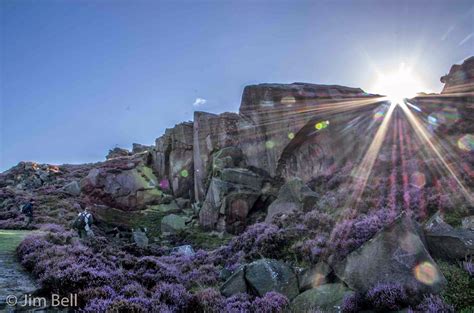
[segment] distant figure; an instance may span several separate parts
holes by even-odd
[[[25,227],[27,227],[32,223],[33,219],[33,208],[34,200],[32,199],[30,199],[27,203],[23,205],[21,209],[21,213],[25,215]]]
[[[92,214],[88,212],[86,207],[84,211],[79,213],[75,221],[73,226],[78,232],[79,237],[82,238],[90,237],[94,236],[94,234],[91,228],[91,226],[93,223],[93,219]]]

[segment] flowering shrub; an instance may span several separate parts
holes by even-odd
[[[252,304],[251,305],[250,299],[248,295],[243,293],[239,293],[226,299],[225,302],[224,306],[225,308],[225,312],[232,313],[243,313],[250,312]]]
[[[216,290],[211,288],[207,288],[199,291],[194,294],[190,301],[190,308],[193,308],[197,312],[219,313],[224,311],[225,299],[220,293],[220,292]]]
[[[408,305],[409,298],[407,293],[403,286],[395,283],[391,284],[387,283],[377,285],[368,291],[366,295],[366,299],[370,306],[371,307],[379,311],[398,310]]]
[[[260,298],[256,298],[252,303],[252,309],[254,312],[265,313],[279,313],[283,312],[288,307],[289,303],[288,299],[280,293],[274,292],[267,292],[264,296]]]
[[[380,230],[394,221],[396,215],[393,211],[385,210],[380,210],[367,215],[357,215],[353,218],[344,219],[338,222],[332,230],[330,246],[332,252],[337,258],[341,259],[370,239]]]
[[[184,311],[193,296],[185,288],[203,287],[217,284],[219,272],[214,264],[216,260],[213,255],[205,251],[199,250],[191,256],[179,253],[158,256],[152,255],[134,256],[109,243],[105,238],[99,236],[86,242],[79,241],[74,232],[65,231],[61,226],[48,225],[43,228],[46,233],[28,236],[18,247],[17,251],[21,264],[38,278],[42,292],[64,295],[78,292],[80,305],[88,312],[104,312],[109,310],[128,312],[146,312],[152,303],[159,312]],[[223,307],[223,305],[214,304],[218,307]],[[209,300],[210,304],[217,302]]]
[[[172,311],[175,312],[180,311],[184,311],[187,306],[191,296],[183,285],[179,284],[161,283],[154,289],[152,299],[156,304],[160,305],[164,305]]]
[[[346,313],[356,313],[362,310],[363,306],[363,298],[361,294],[357,293],[352,293],[345,296],[341,307],[341,312]]]
[[[408,313],[436,313],[440,312],[447,313],[454,313],[454,308],[450,305],[445,303],[441,297],[434,295],[429,295],[424,298],[422,302],[413,308],[409,308]]]

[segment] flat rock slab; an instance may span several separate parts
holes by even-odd
[[[32,233],[31,231],[7,230],[0,230],[0,310],[5,307],[5,303],[7,295],[14,295],[19,299],[26,294],[31,294],[38,288],[29,274],[25,272],[17,260],[15,251],[20,242],[28,235]]]

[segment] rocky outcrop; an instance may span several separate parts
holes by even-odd
[[[109,150],[109,151],[106,157],[107,160],[115,158],[123,157],[132,155],[132,154],[129,150],[122,148],[116,147],[116,148]]]
[[[470,57],[465,60],[461,65],[456,64],[452,66],[448,74],[444,76],[440,79],[445,85],[441,93],[444,94],[463,93],[474,92],[474,57]]]
[[[345,260],[334,265],[333,267],[337,276],[352,289],[365,292],[378,283],[397,283],[407,287],[420,295],[424,293],[439,293],[445,285],[446,281],[438,267],[426,249],[419,235],[417,228],[409,218],[402,216],[394,221],[391,225],[380,231],[377,235],[362,246],[347,256]]]

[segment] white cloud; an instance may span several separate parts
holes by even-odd
[[[203,98],[196,98],[193,104],[193,106],[197,107],[203,105],[207,102],[207,100]]]

